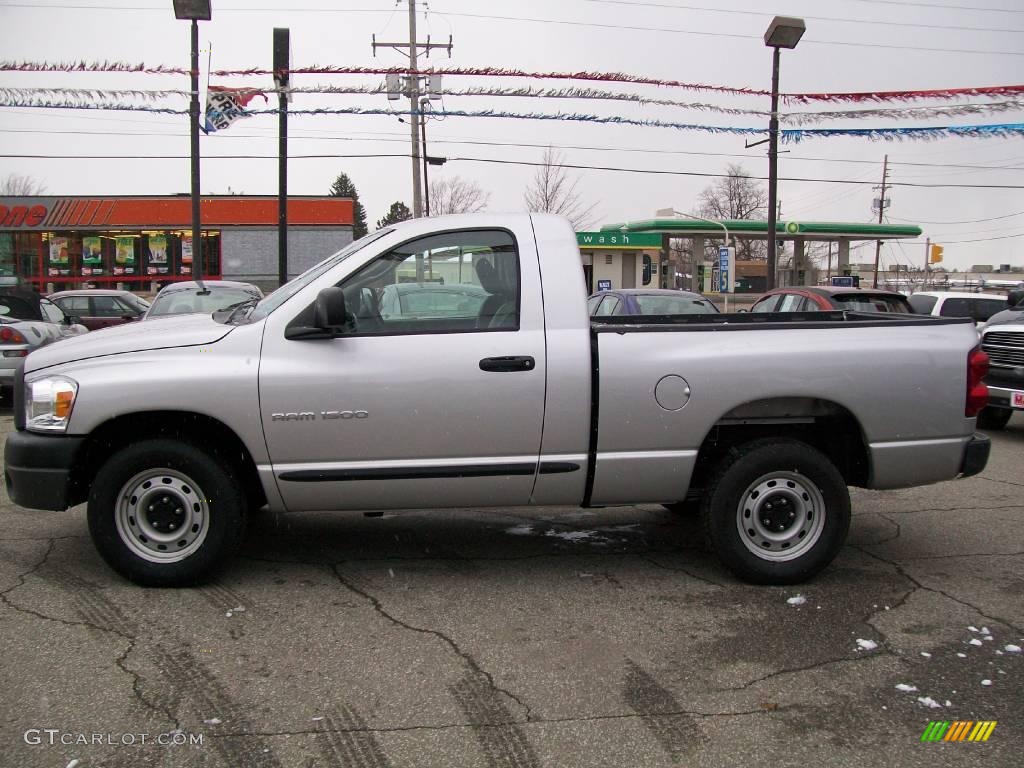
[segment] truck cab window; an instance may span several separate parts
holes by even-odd
[[[410,241],[376,259],[340,284],[345,293],[347,310],[353,315],[355,334],[431,333],[518,330],[520,284],[518,255],[514,239],[510,233],[499,230],[472,230],[438,234]]]

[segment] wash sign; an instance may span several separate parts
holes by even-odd
[[[660,250],[662,243],[662,235],[655,233],[592,232],[576,232],[578,246],[582,249],[646,250]]]

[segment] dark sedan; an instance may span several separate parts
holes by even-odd
[[[104,289],[82,289],[64,291],[53,293],[48,298],[60,307],[65,313],[79,318],[83,325],[92,330],[139,320],[149,308],[149,303],[128,291]]]
[[[906,296],[896,292],[872,289],[837,287],[792,286],[767,291],[751,308],[750,312],[804,312],[844,310],[862,312],[915,314]]]
[[[666,289],[621,289],[595,293],[588,300],[588,311],[591,316],[660,315],[717,314],[719,309],[708,299],[697,293]]]

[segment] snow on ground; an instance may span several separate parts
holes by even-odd
[[[860,650],[875,650],[878,646],[877,642],[867,639],[861,639],[857,638],[856,642]]]
[[[787,603],[790,605],[797,606],[802,605],[806,603],[806,598],[801,595],[797,595],[792,597],[788,598]]]

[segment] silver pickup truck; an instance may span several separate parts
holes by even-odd
[[[989,440],[975,433],[976,414],[986,403],[986,360],[971,319],[836,313],[588,318],[582,267],[573,231],[563,219],[547,215],[479,215],[413,220],[366,236],[263,299],[206,316],[177,317],[108,329],[32,352],[16,380],[16,431],[7,438],[4,476],[11,499],[25,507],[59,511],[87,501],[89,529],[97,549],[115,570],[140,584],[172,586],[200,582],[226,561],[243,538],[247,514],[266,505],[273,512],[657,503],[680,506],[698,494],[709,542],[725,565],[744,580],[778,584],[802,581],[825,567],[839,551],[850,525],[849,485],[888,490],[979,473],[988,459]]]

